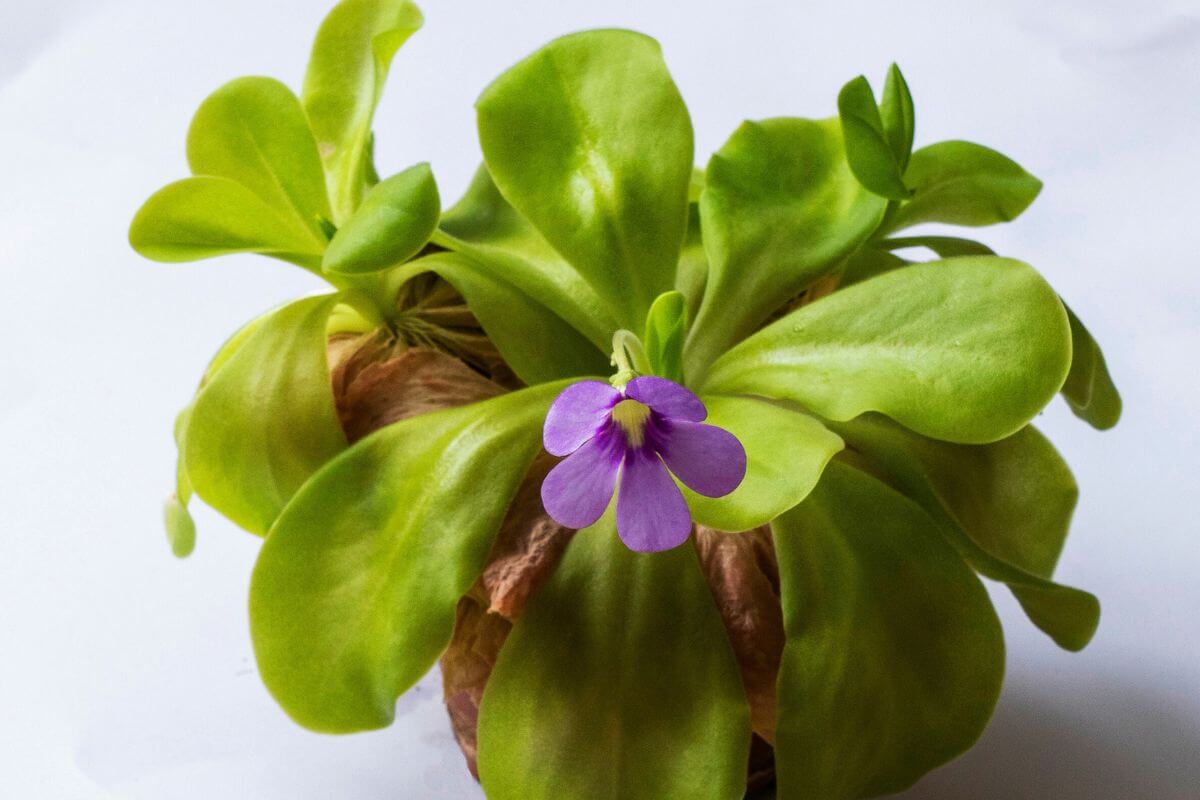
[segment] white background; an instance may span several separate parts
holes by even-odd
[[[254,672],[245,611],[246,588],[258,541],[201,508],[197,553],[182,563],[169,556],[158,514],[173,477],[171,423],[212,351],[238,324],[274,304],[317,287],[301,270],[250,256],[174,267],[143,262],[125,244],[127,221],[150,191],[184,174],[183,137],[192,111],[210,90],[240,74],[272,74],[298,88],[312,35],[327,8],[325,0],[119,0],[84,2],[0,0],[0,383],[0,796],[18,798],[477,798],[449,736],[434,678],[402,702],[399,723],[388,731],[345,738],[322,737],[294,727],[271,702]],[[460,192],[478,160],[471,101],[497,72],[557,33],[601,25],[635,27],[659,37],[695,120],[700,163],[745,116],[828,115],[842,82],[863,71],[878,84],[891,59],[901,62],[917,99],[919,144],[959,136],[997,147],[1047,181],[1043,195],[1019,223],[979,233],[986,242],[1038,265],[1100,338],[1126,401],[1126,416],[1115,432],[1094,433],[1055,403],[1040,422],[1074,466],[1083,495],[1059,575],[1102,596],[1105,617],[1093,645],[1079,656],[1063,653],[1027,623],[1005,591],[996,592],[1009,639],[1008,681],[996,718],[976,750],[905,795],[926,800],[1017,798],[1194,800],[1200,796],[1200,526],[1196,518],[1200,317],[1200,14],[1188,0],[1009,2],[650,2],[428,0],[427,27],[400,52],[377,119],[379,169],[386,174],[429,159],[448,199]]]

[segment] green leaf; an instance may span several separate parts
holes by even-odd
[[[1098,344],[1077,316],[1067,307],[1072,339],[1073,355],[1070,371],[1061,391],[1073,413],[1099,430],[1105,430],[1114,427],[1120,419],[1122,408],[1121,398],[1109,373],[1104,356]]]
[[[604,375],[610,371],[607,356],[560,317],[483,263],[464,253],[447,252],[430,255],[409,263],[388,278],[399,284],[425,272],[435,272],[452,285],[466,300],[469,307],[508,365],[521,380],[529,385],[575,376]]]
[[[854,450],[866,456],[885,471],[887,480],[924,508],[936,520],[948,540],[982,575],[1007,583],[1032,621],[1062,647],[1071,650],[1080,650],[1091,640],[1099,621],[1100,605],[1091,593],[1050,582],[1067,534],[1078,491],[1073,475],[1052,445],[1031,426],[1007,438],[988,445],[957,445],[924,438],[876,415],[865,415],[853,421],[833,426]]]
[[[863,187],[876,194],[892,200],[903,200],[911,197],[911,192],[905,185],[902,162],[893,148],[893,141],[899,146],[904,135],[904,130],[886,131],[870,84],[864,76],[858,76],[843,87],[838,96],[838,110],[844,137],[846,156],[853,173]],[[897,113],[889,108],[893,118],[889,122],[895,125]]]
[[[891,271],[915,263],[885,250],[876,249],[872,247],[864,247],[857,251],[846,261],[841,269],[838,280],[838,289],[842,289],[878,276]]]
[[[715,362],[702,388],[702,393],[755,394],[796,402],[828,419],[845,421],[867,411],[880,411],[919,433],[949,441],[984,444],[1017,432],[1050,401],[1062,385],[1070,365],[1070,333],[1066,315],[1056,294],[1032,268],[1020,262],[996,257],[969,257],[918,264],[884,274],[835,293],[791,313],[744,341]]]
[[[680,486],[697,523],[720,530],[740,532],[766,524],[804,499],[817,483],[827,463],[843,446],[842,439],[812,417],[802,412],[752,398],[710,396],[702,398],[710,414],[705,422],[731,431],[739,440],[747,452],[747,470],[745,478],[735,491],[724,497],[709,499]]]
[[[318,272],[323,247],[307,229],[301,228],[292,216],[284,216],[244,186],[226,178],[205,176],[188,178],[167,185],[151,196],[138,211],[131,224],[129,238],[131,246],[144,257],[161,262],[181,262],[240,252],[267,254]]]
[[[889,69],[883,92],[883,97],[879,110],[885,137],[901,174],[905,171],[911,155],[915,131],[915,113],[913,101],[909,88],[897,64],[893,63]]]
[[[701,216],[698,202],[694,201],[689,204],[688,226],[676,273],[676,289],[686,297],[689,318],[694,318],[699,311],[703,297],[709,269],[701,232]]]
[[[196,535],[195,524],[187,508],[193,492],[182,457],[184,443],[192,409],[191,403],[177,415],[174,427],[174,436],[178,453],[176,469],[176,489],[166,501],[164,505],[164,524],[170,546],[174,555],[179,558],[186,558],[194,551]]]
[[[704,247],[710,264],[703,303],[691,331],[686,354],[688,380],[697,380],[706,366],[734,344],[755,330],[774,312],[835,266],[870,236],[882,218],[886,203],[862,189],[846,165],[839,122],[784,118],[744,123],[708,163],[706,188],[700,202]]]
[[[914,192],[912,199],[902,205],[884,225],[891,232],[922,223],[935,222],[977,227],[1014,220],[1031,204],[1041,190],[1042,183],[1006,156],[983,146],[964,141],[945,141],[919,149],[913,154],[904,179]]]
[[[231,81],[210,95],[201,105],[194,116],[187,137],[188,162],[194,175],[228,178],[248,189],[300,230],[306,230],[313,241],[313,247],[319,251],[326,241],[319,220],[330,215],[325,183],[317,147],[303,109],[295,95],[279,81],[263,77],[247,77]]]
[[[976,241],[964,238],[944,236],[916,236],[918,237],[892,238],[882,240],[877,244],[882,248],[890,251],[901,249],[922,247],[932,251],[941,258],[950,258],[960,256],[985,255],[995,255],[994,251],[988,246]]]
[[[345,222],[330,242],[324,256],[323,269],[328,273],[357,274],[381,271],[404,262],[419,252],[429,240],[437,226],[441,211],[438,189],[429,165],[421,163],[385,180],[372,188],[356,211]]]
[[[444,214],[434,240],[436,244],[468,256],[494,277],[500,278],[550,310],[574,327],[598,348],[607,353],[612,335],[618,327],[614,313],[592,288],[500,194],[486,168],[480,167],[462,200]]]
[[[290,304],[262,319],[198,393],[188,426],[184,455],[187,473],[197,493],[205,502],[246,530],[264,535],[297,488],[317,469],[347,445],[335,410],[326,357],[326,323],[341,294],[305,298]]]
[[[488,681],[479,713],[479,769],[484,789],[491,800],[558,800],[562,798],[738,800],[744,795],[750,731],[749,712],[737,665],[723,624],[691,543],[662,553],[640,554],[629,551],[618,539],[611,511],[594,526],[576,534],[562,561],[514,625]]]
[[[687,331],[687,317],[686,298],[678,290],[661,294],[652,305],[647,316],[644,339],[646,349],[654,374],[679,383],[683,381],[682,359],[684,342]]]
[[[312,49],[303,87],[302,100],[318,145],[332,202],[333,221],[340,225],[352,214],[373,181],[371,124],[393,56],[402,44],[422,26],[423,19],[417,6],[407,0],[343,0],[329,14],[321,25]]]
[[[252,578],[250,601],[251,628],[259,670],[268,689],[293,720],[313,730],[343,732],[382,727],[393,721],[395,701],[432,666],[452,636],[457,602],[480,574],[509,504],[539,447],[542,419],[562,384],[548,384],[461,407],[403,420],[366,437],[322,469],[298,493],[275,524],[262,549]]]
[[[685,105],[663,62],[660,47],[653,39],[630,31],[598,29],[556,39],[504,73],[487,88],[476,103],[481,144],[487,166],[501,192],[585,278],[616,312],[621,327],[638,330],[656,296],[674,288],[675,271],[685,233],[693,152],[692,128]]]
[[[779,797],[847,800],[897,792],[969,748],[983,731],[998,698],[1004,669],[1004,646],[999,622],[982,585],[958,555],[938,535],[930,518],[918,507],[874,479],[842,463],[833,462],[809,498],[772,524],[779,563],[786,641],[778,682],[778,723],[775,742]]]

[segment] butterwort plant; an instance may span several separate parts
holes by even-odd
[[[1063,649],[1083,649],[1099,624],[1096,597],[1052,579],[1078,492],[1067,464],[1030,422],[1060,393],[1076,416],[1100,430],[1116,424],[1121,404],[1096,341],[1035,269],[969,238],[906,231],[930,223],[977,227],[1013,220],[1033,202],[1042,184],[1007,156],[965,140],[914,147],[914,102],[899,68],[890,68],[879,97],[862,76],[842,87],[830,118],[779,117],[746,122],[698,169],[689,114],[654,39],[626,30],[592,30],[556,39],[501,74],[475,103],[483,163],[462,199],[445,211],[428,164],[381,178],[374,163],[373,115],[395,52],[423,23],[407,0],[343,0],[320,26],[300,95],[272,78],[239,78],[203,101],[186,136],[190,176],[158,190],[135,215],[129,236],[135,250],[161,262],[239,253],[265,254],[311,272],[327,288],[251,319],[218,349],[174,429],[180,454],[166,524],[176,554],[193,549],[192,494],[263,541],[250,586],[250,622],[259,674],[290,717],[314,731],[348,733],[391,724],[397,700],[441,659],[455,733],[488,798],[740,798],[765,759],[781,798],[858,798],[898,792],[974,744],[994,709],[1005,663],[1002,630],[981,578],[1006,584],[1032,622]]]

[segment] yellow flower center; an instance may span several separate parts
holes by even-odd
[[[620,427],[624,433],[628,443],[632,447],[640,447],[644,443],[645,435],[645,426],[651,412],[650,407],[640,402],[630,399],[625,399],[618,402],[612,411],[612,418]]]

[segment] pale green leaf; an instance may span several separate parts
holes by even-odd
[[[331,311],[342,295],[326,295],[295,301],[263,319],[198,392],[187,431],[184,455],[187,473],[197,494],[209,505],[248,531],[263,535],[293,494],[315,470],[347,446],[335,409],[326,356],[326,325]]]
[[[584,277],[616,313],[621,327],[638,330],[653,299],[674,287],[675,272],[685,232],[693,152],[692,128],[685,105],[663,62],[660,47],[653,39],[630,31],[598,29],[556,39],[505,72],[488,87],[476,102],[481,145],[487,165],[501,192]]]
[[[842,439],[812,417],[800,411],[752,398],[710,396],[702,398],[710,414],[705,422],[730,431],[739,439],[747,453],[747,473],[741,484],[729,495],[717,498],[703,497],[681,486],[696,522],[720,530],[739,532],[766,524],[804,499],[817,483],[827,463],[843,446]]]
[[[333,221],[341,225],[358,206],[373,177],[371,124],[393,56],[402,44],[422,26],[423,19],[418,7],[408,0],[342,0],[324,20],[315,39],[304,81],[302,100],[315,136],[324,166],[332,204]]]
[[[576,534],[561,562],[516,623],[487,682],[479,717],[479,768],[484,789],[491,800],[663,800],[739,800],[744,795],[750,734],[749,709],[727,634],[691,543],[662,553],[640,554],[630,551],[618,540],[611,511],[593,526]]]
[[[890,139],[897,141],[904,135],[902,130],[887,131],[870,85],[865,77],[858,76],[843,87],[838,96],[838,108],[845,145],[846,157],[853,173],[863,187],[876,194],[892,200],[902,200],[912,196],[903,179],[903,167]],[[894,112],[891,124],[896,121]]]
[[[1027,264],[997,257],[967,257],[914,265],[864,281],[796,310],[744,341],[715,362],[702,388],[703,393],[754,394],[796,402],[830,420],[847,420],[867,411],[880,411],[913,430],[935,438],[965,443],[984,443],[1002,438],[1025,426],[1061,388],[1070,364],[1070,329],[1060,300],[1044,280]]]
[[[730,347],[759,327],[769,316],[856,249],[874,231],[884,214],[885,201],[861,188],[846,164],[838,120],[819,121],[784,118],[744,123],[711,159],[700,205],[704,245],[709,265],[703,304],[692,327],[687,346],[686,370],[689,380],[698,380],[706,366]]]
[[[376,272],[401,264],[419,252],[429,240],[437,226],[441,210],[438,189],[429,165],[421,163],[383,181],[369,191],[362,203],[337,231],[325,252],[323,263],[324,272],[352,274]]]
[[[908,787],[929,770],[965,752],[981,734],[998,699],[1004,670],[1004,647],[1000,625],[983,586],[953,549],[939,536],[932,520],[917,506],[868,475],[835,460],[811,496],[772,525],[779,563],[786,641],[778,682],[778,722],[775,742],[779,797],[842,800],[893,793]]]
[[[1116,425],[1120,418],[1122,410],[1122,399],[1110,375],[1101,349],[1088,330],[1074,313],[1067,307],[1072,337],[1073,359],[1062,393],[1073,413],[1097,429],[1106,430]]]
[[[345,732],[382,727],[393,721],[395,701],[432,666],[451,638],[458,601],[480,574],[510,502],[539,447],[542,419],[562,384],[547,384],[474,404],[402,420],[369,435],[323,468],[301,489],[276,522],[261,551],[251,584],[251,628],[260,675],[277,701],[299,724],[323,732]]]

